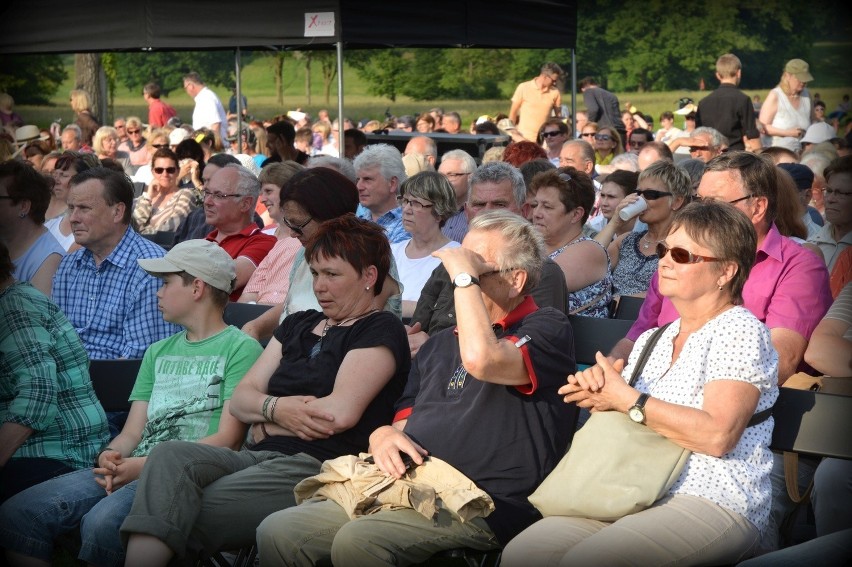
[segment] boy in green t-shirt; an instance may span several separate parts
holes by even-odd
[[[159,442],[178,439],[240,449],[248,428],[229,413],[229,401],[235,387],[262,352],[260,344],[237,328],[224,324],[223,313],[236,278],[235,262],[217,243],[204,240],[187,240],[175,246],[162,258],[137,260],[144,270],[164,281],[157,295],[159,308],[165,320],[183,326],[185,330],[150,346],[146,352],[130,398],[131,410],[121,433],[98,454],[94,471],[82,470],[44,482],[18,494],[0,508],[0,524],[8,527],[0,532],[0,547],[5,547],[13,561],[36,560],[49,564],[55,537],[75,528],[79,522],[83,545],[78,558],[93,565],[123,565],[124,553],[118,529],[132,506],[135,487],[148,453]]]

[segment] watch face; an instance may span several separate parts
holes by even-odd
[[[470,274],[466,273],[461,273],[456,276],[454,280],[454,284],[458,287],[466,287],[470,285],[472,280]]]
[[[633,407],[628,411],[628,415],[633,422],[642,423],[644,420],[644,414],[640,408],[636,407]]]

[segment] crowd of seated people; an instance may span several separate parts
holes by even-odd
[[[123,133],[108,125],[94,131],[91,149],[69,128],[64,151],[23,152],[0,165],[0,262],[5,337],[0,343],[0,492],[0,544],[12,565],[51,564],[61,534],[80,532],[80,559],[94,565],[152,565],[258,544],[262,564],[359,564],[367,555],[382,564],[421,562],[442,549],[504,550],[504,564],[600,560],[686,561],[701,546],[713,562],[731,564],[779,547],[779,528],[795,508],[784,486],[784,459],[770,450],[772,422],[746,428],[747,416],[772,405],[779,387],[795,372],[850,377],[848,297],[852,270],[852,164],[844,139],[777,125],[786,99],[808,98],[802,65],[794,60],[785,70],[771,106],[752,118],[757,131],[780,144],[756,148],[750,129],[740,144],[708,125],[710,113],[699,114],[700,125],[679,131],[674,122],[684,113],[663,113],[662,143],[634,118],[627,138],[606,122],[578,124],[576,137],[564,117],[545,120],[536,140],[522,140],[506,115],[485,116],[471,131],[506,134],[510,143],[487,156],[438,155],[426,170],[409,176],[402,151],[355,135],[379,129],[445,134],[460,132],[461,117],[438,109],[370,124],[293,112],[250,124],[223,141],[216,129],[193,129],[174,120],[154,129],[129,116]],[[664,498],[642,512],[605,524],[580,518],[541,518],[526,498],[558,461],[570,439],[578,410],[626,412],[642,397],[647,426],[693,452],[688,466]],[[438,467],[477,491],[486,507],[468,519],[439,503],[436,522],[408,503],[378,511],[302,495],[300,482],[328,473],[324,462],[368,471],[388,487],[435,490],[407,472]],[[849,461],[802,458],[799,469],[802,488],[814,478],[813,510],[819,539],[849,530]],[[645,297],[640,314],[626,337],[590,368],[576,372],[570,316],[610,318],[621,295]],[[143,359],[126,412],[102,412],[88,377],[89,360]],[[651,330],[670,322],[669,336],[633,388],[624,382]],[[222,318],[227,303],[264,303],[271,308],[237,330]],[[692,516],[718,518],[715,526],[694,527],[678,546],[672,540]],[[725,491],[706,483],[707,475],[731,479]],[[672,384],[681,376],[691,383],[689,396]],[[424,535],[420,545],[409,547],[411,530]],[[73,514],[58,513],[74,499]]]

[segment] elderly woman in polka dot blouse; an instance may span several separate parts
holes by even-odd
[[[678,212],[666,238],[658,244],[660,293],[669,298],[680,315],[661,335],[633,388],[625,381],[653,330],[641,335],[627,362],[611,361],[598,352],[598,364],[568,378],[568,384],[560,389],[566,400],[595,411],[621,411],[677,444],[692,451],[681,474],[666,495],[649,508],[613,522],[554,516],[544,518],[517,536],[504,550],[500,565],[589,565],[736,564],[754,553],[768,522],[771,500],[770,474],[773,459],[769,447],[774,423],[771,417],[749,428],[748,423],[753,414],[772,407],[778,395],[777,380],[778,357],[765,326],[742,305],[742,288],[755,259],[756,235],[748,218],[726,202],[693,203]]]

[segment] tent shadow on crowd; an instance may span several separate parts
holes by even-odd
[[[242,3],[226,0],[139,0],[124,3],[111,0],[88,0],[78,3],[61,0],[9,0],[0,11],[4,32],[0,37],[0,55],[126,51],[234,50],[238,92],[240,88],[240,50],[281,49],[291,50],[337,49],[338,113],[343,116],[344,90],[342,69],[344,49],[403,47],[456,47],[572,49],[571,102],[572,116],[576,97],[576,68],[573,58],[577,32],[577,0],[435,0],[426,4],[410,2],[380,3],[362,0],[253,0]]]

